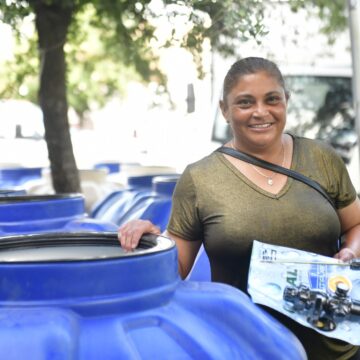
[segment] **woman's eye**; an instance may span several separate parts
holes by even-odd
[[[280,102],[281,100],[281,98],[277,96],[269,96],[271,97],[267,98],[268,103],[272,104],[276,104]]]
[[[244,108],[245,107],[250,107],[252,103],[253,102],[249,99],[242,99],[238,101],[238,104],[239,106]]]

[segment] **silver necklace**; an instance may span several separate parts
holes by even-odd
[[[249,164],[256,172],[267,179],[267,183],[270,187],[271,186],[274,184],[274,179],[278,173],[276,172],[274,172],[269,176],[263,173],[255,166],[251,164]],[[283,158],[281,166],[284,167],[285,161],[285,150],[283,142],[281,142],[283,155]],[[230,142],[231,147],[235,150],[237,150],[234,145],[234,140],[232,140],[231,144]]]

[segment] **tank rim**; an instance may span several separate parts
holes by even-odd
[[[169,250],[175,247],[175,242],[168,238],[160,235],[150,234],[144,234],[141,239],[137,248],[132,251],[126,251],[122,249],[116,232],[51,232],[49,233],[37,233],[21,235],[13,235],[1,237],[0,242],[0,263],[23,263],[75,262],[84,261],[115,260],[114,259],[130,258],[149,255]],[[93,249],[111,247],[115,250],[113,255],[102,256],[76,257],[75,254],[66,257],[62,256],[53,258],[31,259],[31,253],[29,252],[29,258],[21,259],[16,259],[16,253],[20,253],[24,251],[41,251],[43,249],[70,248],[72,247],[89,247]],[[10,254],[10,258],[6,257]]]
[[[62,194],[57,194],[35,195],[31,195],[27,194],[21,195],[17,195],[6,197],[0,197],[0,203],[8,203],[29,202],[38,202],[52,200],[64,200],[69,199],[84,198],[83,194],[79,193],[64,193]]]

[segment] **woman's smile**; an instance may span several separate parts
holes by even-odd
[[[253,124],[248,125],[248,127],[255,129],[259,129],[261,130],[270,128],[273,124],[274,123],[267,122],[269,123]]]

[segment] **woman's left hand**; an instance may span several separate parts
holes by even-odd
[[[152,233],[158,235],[162,234],[161,233],[160,229],[148,220],[144,220],[136,219],[137,220],[132,220],[122,225],[118,230],[118,238],[123,249],[127,251],[132,251],[137,247],[139,242],[142,235],[146,233]]]
[[[351,260],[360,256],[360,201],[358,197],[354,202],[346,207],[338,210],[338,214],[340,219],[342,231],[345,240],[343,246],[340,250],[334,257],[341,260],[346,262]]]
[[[357,257],[356,256],[355,252],[352,249],[345,247],[346,248],[342,248],[339,252],[335,254],[334,258],[341,260],[345,262],[347,262]]]

